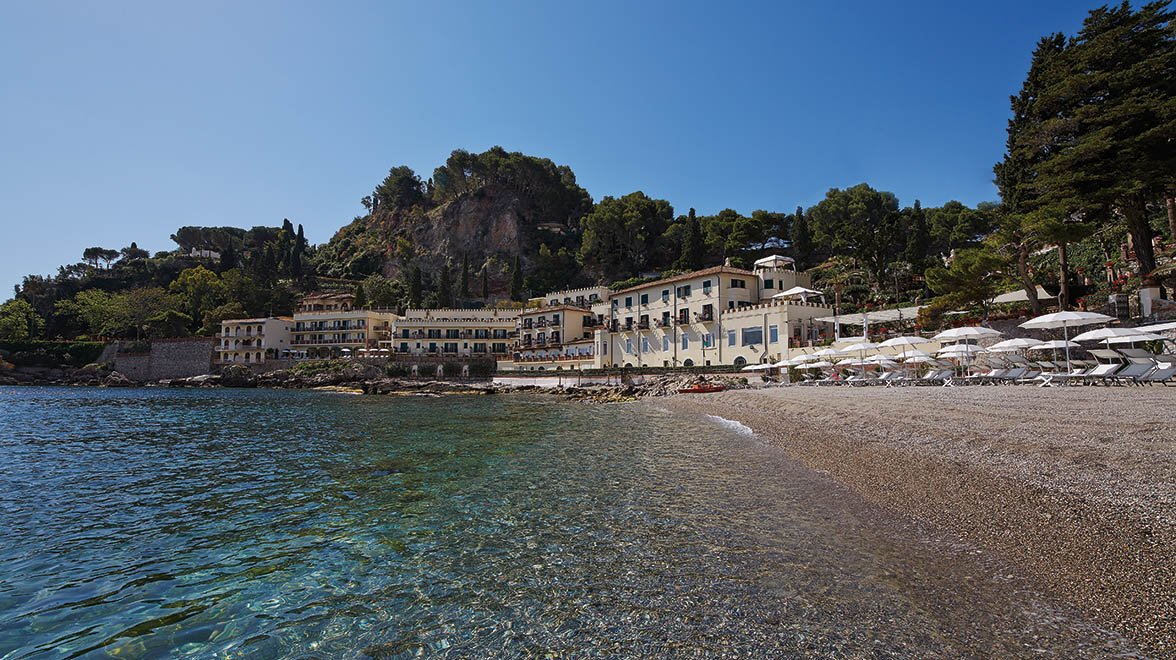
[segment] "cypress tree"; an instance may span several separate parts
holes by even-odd
[[[793,257],[798,270],[803,270],[808,268],[812,261],[812,235],[803,208],[798,205],[792,225],[792,231],[791,240]]]
[[[690,208],[685,231],[682,242],[681,251],[678,263],[678,268],[688,271],[694,271],[702,268],[705,247],[700,225],[694,208]]]
[[[361,283],[356,285],[354,292],[354,297],[352,307],[356,309],[361,309],[367,307],[368,305],[363,285]]]
[[[909,219],[907,242],[903,256],[904,260],[911,263],[915,272],[922,272],[929,251],[931,239],[924,212],[919,200],[915,200]]]
[[[423,287],[421,270],[419,266],[415,265],[410,269],[409,282],[409,290],[408,294],[409,300],[409,306],[412,308],[420,308],[422,301],[422,291]]]
[[[439,278],[438,293],[438,306],[442,308],[453,307],[453,302],[450,278],[450,272],[448,264],[442,266]]]
[[[461,278],[460,287],[460,294],[463,299],[470,298],[469,281],[469,277],[470,275],[468,254],[464,254],[463,257]]]
[[[518,302],[522,302],[523,280],[523,275],[520,257],[516,256],[513,263],[510,290],[510,297],[512,301]]]

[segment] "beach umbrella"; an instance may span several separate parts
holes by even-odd
[[[908,364],[929,363],[940,364],[939,360],[929,355],[922,355],[914,356],[906,358],[903,362]]]
[[[977,339],[987,337],[1003,336],[1003,333],[993,329],[980,326],[965,326],[950,329],[937,334],[931,339],[942,341],[956,341],[968,339]]]
[[[842,348],[846,353],[858,353],[860,359],[864,360],[866,351],[873,351],[877,350],[877,344],[864,339],[863,340]]]
[[[939,349],[936,354],[942,356],[968,356],[988,352],[988,349],[974,344],[953,344]]]
[[[795,286],[787,290],[772,296],[773,299],[779,299],[796,297],[800,297],[803,301],[807,301],[807,296],[819,296],[823,298],[823,292],[801,286]]]
[[[798,362],[803,362],[817,360],[821,358],[813,354],[800,354],[791,360]]]
[[[1149,331],[1139,328],[1117,327],[1106,327],[1084,332],[1073,337],[1071,341],[1079,342],[1088,341],[1102,341],[1109,338],[1134,335],[1144,334]]]
[[[1041,343],[1041,340],[1024,337],[1019,338],[1014,338],[1002,341],[987,347],[989,351],[996,352],[1012,352],[1020,350],[1028,349]]]
[[[1166,338],[1160,335],[1149,333],[1140,333],[1142,334],[1127,335],[1109,338],[1104,340],[1104,343],[1111,344],[1131,344],[1142,341],[1148,341],[1165,340]]]
[[[1147,332],[1154,333],[1165,331],[1176,330],[1176,322],[1167,322],[1139,327],[1137,329]]]
[[[823,359],[825,358],[840,357],[848,354],[846,352],[830,347],[813,353],[809,355],[815,358]]]
[[[1062,328],[1065,340],[1069,341],[1068,328],[1100,323],[1104,323],[1115,320],[1113,317],[1098,313],[1081,311],[1062,311],[1036,317],[1020,324],[1020,327],[1030,329],[1051,329]],[[1071,371],[1069,346],[1066,346],[1066,357],[1067,371]]]
[[[773,368],[773,364],[755,364],[744,367],[740,371],[758,371],[767,370]]]
[[[807,369],[821,369],[831,367],[834,365],[827,361],[818,361],[816,362],[808,363],[800,368]]]
[[[1054,359],[1056,362],[1057,353],[1057,349],[1062,348],[1068,352],[1071,347],[1076,348],[1080,348],[1080,346],[1072,341],[1060,340],[1050,340],[1052,341],[1041,342],[1027,350],[1052,350]],[[1069,370],[1069,362],[1067,359],[1067,367]]]

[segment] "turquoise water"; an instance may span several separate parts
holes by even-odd
[[[0,388],[0,658],[442,658],[721,657],[726,658],[1135,657],[1128,645],[1023,586],[997,559],[893,521],[739,429],[701,415],[673,415],[652,403],[594,406],[515,397],[393,398],[292,391]]]

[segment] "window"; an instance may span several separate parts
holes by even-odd
[[[403,338],[407,338],[410,336],[409,333],[410,331],[406,328],[402,329],[401,336]]]
[[[664,311],[662,315],[662,326],[667,327],[670,325],[671,313],[670,311]]]
[[[670,290],[668,289],[664,289],[661,294],[661,298],[663,302],[668,302],[669,300],[670,294]]]
[[[485,329],[476,329],[474,332],[474,339],[489,339],[489,330]]]
[[[742,329],[742,346],[754,345],[763,343],[763,330],[759,326],[754,328],[746,328]]]
[[[493,339],[505,339],[508,335],[508,331],[504,329],[495,329],[493,332]]]
[[[667,352],[670,350],[669,347],[669,340],[668,336],[663,335],[663,345],[662,350]]]
[[[684,333],[681,339],[681,346],[683,350],[687,350],[689,347],[689,339],[688,335]]]
[[[457,342],[446,342],[444,345],[444,351],[447,353],[457,353],[458,347]]]
[[[705,333],[702,337],[702,348],[710,348],[714,347],[713,341],[713,337],[711,333]]]
[[[764,288],[767,289],[773,289],[774,287],[774,280],[770,278],[766,278],[768,279],[764,279]]]
[[[712,286],[711,285],[711,280],[703,280],[702,284],[703,294],[709,295],[711,291]]]
[[[728,330],[728,346],[736,346],[736,339],[737,335],[735,330]]]
[[[778,325],[769,325],[769,343],[778,343]]]
[[[677,287],[677,296],[680,298],[688,298],[691,294],[691,285],[686,285]]]
[[[492,343],[492,351],[495,353],[506,353],[506,343]]]
[[[455,329],[447,329],[445,336],[448,339],[454,339],[459,338],[459,330]]]
[[[478,353],[483,353],[487,352],[487,347],[486,343],[475,342],[473,345],[473,352]]]
[[[400,345],[400,352],[405,353],[409,352],[409,346],[408,342],[401,342]]]
[[[633,299],[632,296],[627,296],[625,299],[625,306],[627,307],[631,307]]]
[[[647,305],[649,301],[649,295],[647,294],[641,294],[640,299],[640,304],[643,305]]]
[[[741,279],[732,279],[730,286],[731,288],[735,288],[746,289],[746,282]]]
[[[630,339],[626,339],[626,353],[632,354],[633,352],[632,340]]]
[[[649,343],[647,337],[642,337],[642,353],[649,353]]]
[[[612,302],[612,306],[615,310],[619,305],[619,299],[613,299]]]

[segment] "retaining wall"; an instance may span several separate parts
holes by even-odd
[[[159,339],[151,341],[149,353],[123,354],[116,356],[114,360],[115,370],[135,381],[144,382],[166,379],[180,378],[206,374],[211,371],[216,338],[184,338],[180,339]]]

